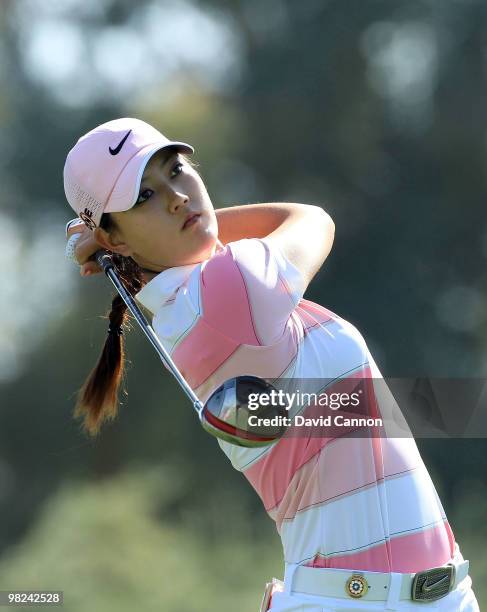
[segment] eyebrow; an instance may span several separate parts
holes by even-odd
[[[172,158],[170,157],[177,156],[179,152],[177,149],[173,149],[169,148],[168,150],[167,148],[167,155],[165,155],[162,163],[164,164]]]
[[[160,162],[161,165],[164,166],[174,157],[178,157],[177,156],[179,152],[177,149],[168,149],[165,153],[165,154]],[[145,174],[145,178],[150,177],[151,171],[148,167],[147,165],[144,170],[143,177],[143,179]],[[153,155],[157,155],[157,151],[156,153]]]

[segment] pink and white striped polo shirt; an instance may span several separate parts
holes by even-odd
[[[243,473],[261,498],[266,510],[275,522],[282,540],[285,562],[311,566],[387,572],[415,572],[446,563],[453,557],[455,540],[436,490],[412,438],[360,437],[353,434],[333,438],[309,437],[285,437],[265,448],[249,449],[217,441],[236,469]],[[361,334],[353,325],[324,307],[303,298],[304,285],[301,275],[271,240],[252,238],[221,245],[211,258],[201,263],[172,268],[159,274],[136,295],[136,299],[153,314],[153,327],[188,383],[204,403],[213,390],[229,378],[245,374],[276,380],[282,378],[340,380],[356,378],[383,378]]]

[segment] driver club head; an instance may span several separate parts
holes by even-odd
[[[270,404],[262,399],[263,395],[276,398],[277,391],[269,382],[264,379],[248,375],[244,375],[227,380],[214,391],[204,405],[200,413],[200,421],[205,430],[215,436],[233,444],[245,447],[259,447],[268,445],[279,439],[286,431],[285,420],[287,416],[287,411],[284,406],[276,401]],[[258,419],[272,419],[264,424]],[[262,404],[258,401],[260,397]]]

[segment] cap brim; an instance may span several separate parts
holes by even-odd
[[[169,148],[173,148],[183,153],[193,154],[195,149],[186,143],[180,142],[170,142],[165,144],[158,143],[152,144],[142,148],[131,158],[122,171],[108,200],[103,212],[122,212],[128,210],[133,207],[138,198],[143,173],[148,162],[153,155],[159,150]]]

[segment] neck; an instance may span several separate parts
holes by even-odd
[[[163,270],[159,271],[154,271],[143,268],[140,268],[142,272],[143,280],[147,283],[160,273]]]
[[[163,271],[171,268],[169,267],[162,267],[162,269],[157,271],[148,269],[143,267],[139,265],[140,269],[141,269],[143,278],[146,283],[148,282]],[[224,249],[224,245],[221,241],[217,239],[215,246],[213,249],[210,258],[220,249]]]

